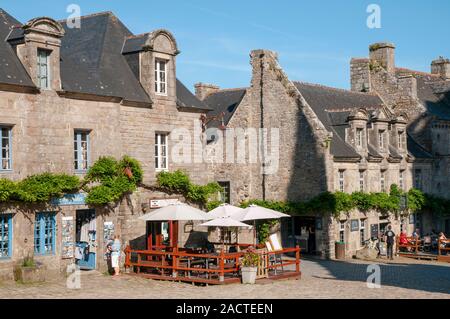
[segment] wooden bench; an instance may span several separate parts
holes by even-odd
[[[421,242],[421,240],[414,237],[407,237],[407,243],[400,244],[400,239],[401,238],[397,237],[396,244],[396,251],[397,255],[408,256],[415,255],[413,254],[418,254]],[[401,251],[401,248],[406,248],[406,251]]]
[[[438,244],[438,261],[442,262],[446,262],[450,263],[450,240],[443,240],[439,239]],[[446,253],[446,255],[443,254],[444,250]],[[445,245],[445,248],[441,247]]]

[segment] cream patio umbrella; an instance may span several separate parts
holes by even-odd
[[[221,204],[221,205],[214,209],[209,212],[207,214],[213,218],[219,218],[228,217],[235,213],[242,212],[244,209],[231,205],[227,204]]]
[[[202,224],[200,224],[200,226],[209,227],[217,227],[221,228],[222,232],[224,229],[235,228],[250,228],[251,226],[231,218],[232,217],[220,217],[222,218],[217,218]],[[224,249],[225,245],[224,241],[224,236],[222,236],[222,249]]]
[[[204,221],[214,219],[206,213],[201,210],[183,203],[178,203],[163,207],[139,217],[140,220],[149,221]]]
[[[270,209],[255,205],[251,205],[242,211],[234,213],[230,216],[231,218],[242,222],[245,221],[254,221],[254,242],[256,245],[256,220],[275,219],[290,217],[290,215],[278,212]]]

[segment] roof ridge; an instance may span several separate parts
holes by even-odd
[[[435,74],[427,72],[414,70],[408,68],[400,67],[395,67],[396,71],[405,71],[410,72],[414,74],[423,75],[434,77],[440,77],[440,75],[439,74]]]
[[[211,94],[222,92],[231,91],[247,90],[249,88],[247,87],[242,87],[240,88],[230,88],[220,89],[217,91]]]
[[[311,86],[333,90],[339,92],[351,93],[352,94],[368,96],[367,95],[373,96],[377,96],[378,95],[374,92],[360,92],[352,91],[347,89],[337,88],[320,84],[307,82],[299,81],[293,81],[294,84],[303,84]]]
[[[86,15],[80,16],[80,19],[90,18],[92,17],[104,15],[112,16],[116,16],[115,15],[112,11],[101,11],[103,12],[99,12]],[[59,22],[65,22],[68,20],[66,19],[60,19],[56,21]]]

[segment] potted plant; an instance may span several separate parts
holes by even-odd
[[[254,284],[256,281],[257,269],[259,261],[259,255],[250,249],[249,251],[244,254],[241,261],[241,266],[242,282],[245,284]]]
[[[45,281],[45,267],[39,263],[35,262],[34,258],[29,256],[24,258],[20,264],[14,267],[14,280],[23,283],[41,282]]]

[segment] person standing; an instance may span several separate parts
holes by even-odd
[[[392,226],[390,225],[389,225],[387,230],[385,233],[385,240],[387,247],[387,258],[391,260],[393,260],[393,248],[395,241],[395,234],[392,230]]]
[[[121,246],[120,235],[114,235],[114,240],[111,246],[111,265],[114,270],[114,276],[118,276],[120,271],[119,262],[121,251]]]

